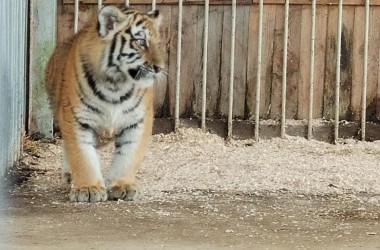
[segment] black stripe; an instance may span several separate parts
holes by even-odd
[[[140,55],[136,57],[136,58],[129,62],[127,63],[131,64],[137,61],[137,60],[141,59],[141,56]]]
[[[132,107],[128,109],[123,111],[124,114],[126,114],[134,111],[141,103],[145,95],[146,91],[144,91],[144,92],[140,97],[136,104]]]
[[[96,107],[86,102],[83,97],[80,97],[80,100],[86,107],[87,108],[92,111],[98,114],[102,114],[102,112]]]
[[[131,86],[133,87],[123,95],[119,97],[119,100],[111,100],[106,97],[101,91],[97,89],[95,80],[94,79],[91,70],[90,66],[82,61],[83,70],[85,74],[85,79],[86,77],[87,82],[91,89],[94,95],[98,97],[102,101],[114,104],[119,104],[127,100],[132,96],[135,89],[135,85]]]
[[[125,55],[129,58],[127,59],[130,59],[136,55],[138,54],[134,52],[130,53]]]
[[[124,128],[118,133],[117,137],[122,137],[124,134],[126,132],[133,129],[136,129],[140,123],[141,124],[144,120],[144,118],[141,119],[135,123],[128,126]]]
[[[100,100],[104,101],[109,102],[103,93],[97,89],[96,84],[96,83],[90,70],[90,68],[88,64],[82,62],[83,70],[85,74],[85,78],[86,78],[88,84],[93,92],[93,94],[99,98]]]
[[[125,46],[126,40],[123,36],[120,36],[121,44],[121,45],[118,57],[117,56],[118,60],[120,60],[122,53],[123,50]]]
[[[80,83],[79,85],[79,91],[78,96],[82,104],[86,106],[86,108],[96,113],[101,114],[102,112],[96,107],[88,103],[85,99],[85,97],[87,97],[83,90],[82,86],[81,85]]]
[[[141,19],[136,23],[136,27],[141,25],[145,20],[143,17],[142,19]]]
[[[115,49],[117,40],[117,36],[119,33],[119,32],[115,34],[112,41],[110,50],[109,55],[108,62],[108,66],[110,67],[114,65],[113,60],[113,56]]]
[[[78,124],[80,125],[81,129],[86,130],[90,130],[94,132],[96,135],[95,129],[91,127],[88,123],[84,123],[77,120]]]
[[[124,95],[120,97],[120,103],[125,101],[131,98],[132,95],[135,89],[135,85],[133,84],[132,88]]]
[[[131,141],[125,141],[123,142],[115,142],[115,148],[120,148],[125,145],[134,143]]]

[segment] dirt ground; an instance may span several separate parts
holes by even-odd
[[[137,202],[113,201],[93,204],[68,202],[69,187],[60,183],[60,140],[45,142],[25,142],[25,154],[19,169],[14,169],[7,179],[8,188],[1,196],[0,225],[0,249],[380,249],[380,189],[379,180],[380,146],[377,142],[369,143],[346,141],[340,146],[297,138],[278,139],[258,142],[248,141],[233,141],[227,144],[217,136],[186,128],[178,134],[155,135],[146,154],[139,176],[143,196]],[[99,151],[106,167],[111,158],[112,146]]]

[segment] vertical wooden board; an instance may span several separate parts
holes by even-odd
[[[377,60],[379,64],[379,66],[377,70],[379,72],[378,75],[378,80],[377,95],[377,99],[378,97],[380,101],[380,47],[379,50],[374,52],[376,57],[377,54]],[[379,18],[380,12],[380,7],[376,7],[375,10],[376,16],[377,14]],[[380,109],[377,110],[377,111],[379,115],[380,118]],[[376,28],[380,29],[380,26],[379,26]],[[378,31],[377,31],[378,33],[380,32]]]
[[[340,119],[351,120],[352,115],[351,108],[352,71],[352,55],[354,15],[354,6],[343,7],[343,24],[342,31],[341,54],[341,66],[340,64],[341,72],[340,95]],[[326,64],[326,76],[324,88],[324,116],[328,119],[333,119],[335,112],[335,99],[336,65],[336,44],[337,34],[338,8],[335,6],[329,6],[328,33],[327,41]]]
[[[199,5],[197,12],[197,35],[196,39],[197,43],[196,49],[194,52],[196,55],[196,62],[194,65],[196,74],[194,75],[195,81],[194,89],[195,93],[193,103],[193,107],[194,115],[200,117],[202,109],[202,101],[203,69],[204,65],[203,64],[203,57],[204,49],[203,51],[204,41],[204,27],[205,21],[204,17],[205,13],[205,9],[203,5]]]
[[[342,43],[341,66],[341,74],[340,107],[340,119],[343,119],[351,121],[352,120],[351,99],[352,87],[353,83],[352,79],[353,61],[353,50],[354,30],[354,26],[355,6],[347,6],[343,8],[344,17],[343,15]]]
[[[177,50],[177,42],[178,20],[178,6],[171,6],[171,10],[170,35],[168,55],[168,92],[167,97],[170,114],[170,115],[174,116],[175,104],[176,79],[176,72]]]
[[[298,106],[297,119],[308,119],[309,100],[310,94],[309,96],[310,70],[310,62],[311,50],[310,43],[311,37],[312,21],[311,17],[312,15],[311,6],[302,6],[302,20],[300,24],[301,28],[300,51],[300,63],[298,85]]]
[[[288,50],[287,73],[287,80],[286,103],[286,118],[291,119],[297,118],[298,101],[298,84],[300,72],[300,56],[301,34],[302,10],[302,5],[294,5],[290,7],[289,14],[289,29]]]
[[[53,133],[53,119],[49,104],[47,95],[45,91],[45,82],[44,77],[45,68],[54,49],[56,41],[56,14],[57,5],[56,1],[34,0],[31,3],[30,44],[30,73],[29,77],[30,87],[30,111],[31,115],[30,128],[30,133],[38,132],[47,137],[52,137]]]
[[[323,114],[323,94],[325,74],[325,70],[326,44],[328,12],[328,6],[318,6],[316,16],[316,32],[315,49],[314,86],[314,103],[313,118],[322,118]]]
[[[220,99],[220,75],[221,55],[221,51],[223,20],[223,6],[219,6],[211,5],[209,8],[208,51],[207,66],[207,75],[206,98],[206,117],[218,117],[218,106]],[[197,115],[201,115],[202,101],[203,71],[203,58],[204,52],[203,48],[204,44],[204,5],[198,6],[197,39],[196,57],[197,62],[195,66],[197,74],[196,77],[197,81],[195,85],[195,89],[194,110]]]
[[[270,105],[272,73],[272,62],[276,17],[276,7],[273,5],[264,5],[263,12],[262,56],[261,76],[260,111],[260,118],[268,118]],[[257,66],[257,52],[258,30],[258,6],[251,6],[251,10],[249,26],[248,51],[247,74],[247,103],[248,115],[252,114],[253,116],[256,106],[255,100],[256,96]]]
[[[193,107],[194,89],[196,82],[197,68],[196,66],[197,62],[197,57],[196,50],[199,45],[197,42],[197,18],[198,6],[184,6],[188,9],[182,13],[184,13],[183,18],[182,51],[181,76],[181,90],[180,111],[180,115],[183,115],[187,117],[191,116],[193,113]]]
[[[220,74],[221,70],[221,55],[223,31],[223,6],[210,6],[209,25],[208,59],[207,86],[206,111],[208,116],[211,117],[219,116],[220,94],[220,82],[221,78]]]
[[[336,45],[337,33],[338,11],[338,6],[328,6],[328,19],[326,44],[326,62],[325,77],[323,101],[323,117],[327,119],[334,119],[335,88],[336,68]]]
[[[161,40],[161,44],[164,55],[165,66],[164,71],[156,81],[154,88],[154,103],[155,117],[160,117],[167,116],[169,112],[168,108],[167,97],[169,75],[165,73],[168,72],[169,58],[168,49],[169,51],[170,36],[171,10],[171,6],[160,6],[160,14],[163,18],[160,29]]]
[[[247,66],[248,44],[248,37],[249,15],[249,8],[245,6],[238,6],[237,9],[236,29],[235,56],[235,60],[234,93],[234,113],[236,117],[243,118],[247,118],[246,109],[246,99],[245,101],[247,86]]]
[[[74,5],[65,5],[60,1],[58,1],[57,36],[57,43],[64,41],[73,36],[74,32],[74,11],[75,13]],[[95,5],[79,4],[79,17],[78,30],[82,29],[86,23],[90,20],[91,17],[97,13],[97,6]]]
[[[309,101],[310,97],[309,93],[310,83],[310,63],[311,49],[310,45],[311,39],[311,28],[312,23],[311,14],[311,6],[303,6],[302,12],[300,56],[300,70],[298,90],[298,119],[304,119],[308,118],[309,112]],[[325,56],[326,23],[327,21],[327,6],[317,6],[316,17],[315,45],[314,56],[314,89],[313,94],[314,98],[313,107],[313,118],[321,118],[323,92],[323,88]]]
[[[275,26],[274,47],[272,57],[273,62],[272,67],[272,84],[270,112],[270,119],[279,119],[281,115],[281,100],[282,92],[281,94],[282,82],[283,55],[284,25],[284,6],[280,5],[276,5],[276,15]]]
[[[352,86],[352,92],[351,101],[353,116],[353,120],[360,120],[361,111],[362,91],[363,78],[364,48],[364,34],[365,30],[364,26],[365,20],[365,10],[363,6],[355,7],[354,26],[353,52]]]
[[[276,19],[281,17],[276,17],[276,6],[268,5],[264,6],[263,27],[262,67],[261,84],[261,96],[260,113],[262,118],[269,118],[269,114],[271,105],[272,77],[273,61],[274,50],[275,32]]]
[[[380,57],[380,6],[372,6],[370,9],[370,22],[369,37],[368,60],[368,71],[367,94],[367,120],[379,122],[380,118],[380,101],[378,93],[379,90],[378,85],[380,85],[380,63],[379,65]]]
[[[197,20],[197,6],[184,6],[183,14],[182,39],[181,68],[180,91],[180,115],[188,116],[192,114],[192,105],[194,92],[195,76],[195,70],[196,56],[195,52],[197,44],[196,38],[197,26],[196,24]],[[176,80],[177,42],[178,18],[178,6],[173,6],[172,9],[171,36],[169,62],[169,105],[171,114],[174,114],[175,106],[175,91]]]
[[[249,119],[254,119],[255,115],[256,117],[255,110],[256,104],[255,100],[256,96],[257,71],[258,67],[257,62],[258,50],[257,52],[258,44],[258,33],[259,13],[259,9],[258,5],[254,5],[250,7],[249,31],[248,42],[248,47],[247,70],[247,82],[246,105],[246,114]]]
[[[236,26],[235,49],[235,62],[234,66],[235,68],[234,77],[233,116],[241,118],[245,116],[245,103],[246,81],[247,59],[247,52],[248,48],[247,44],[248,36],[249,9],[244,6],[238,6],[236,14]],[[222,48],[221,84],[221,96],[220,109],[222,115],[227,115],[228,113],[229,94],[230,74],[231,50],[231,6],[225,6],[223,25],[224,29],[223,33]]]

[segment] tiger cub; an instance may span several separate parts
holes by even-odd
[[[153,91],[152,86],[155,78],[161,73],[163,66],[163,52],[160,46],[159,28],[161,19],[158,9],[145,13],[130,9],[122,10],[114,6],[106,6],[99,11],[98,16],[91,21],[76,35],[68,42],[58,45],[49,62],[46,71],[46,87],[55,119],[58,123],[63,139],[63,180],[71,183],[70,200],[78,202],[96,202],[121,199],[126,200],[134,200],[138,195],[138,191],[135,177],[152,131],[153,115]],[[99,157],[96,150],[100,142],[109,139],[114,141],[115,150],[112,163],[105,180],[102,176]]]

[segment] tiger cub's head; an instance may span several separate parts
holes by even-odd
[[[113,83],[131,82],[132,81],[147,87],[153,85],[153,78],[162,72],[164,65],[163,52],[160,46],[159,25],[160,27],[161,17],[158,10],[155,10],[145,13],[136,10],[128,9],[121,10],[114,6],[106,6],[99,11],[97,29],[100,37],[106,45],[101,58],[101,67],[102,75],[107,79],[103,79]]]

